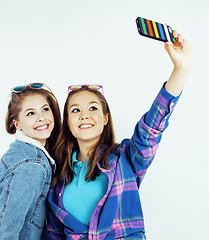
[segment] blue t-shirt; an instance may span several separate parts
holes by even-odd
[[[77,161],[76,157],[78,152],[74,152],[72,156],[72,167],[76,175],[74,177],[72,182],[64,187],[63,198],[63,203],[65,210],[78,220],[84,224],[88,225],[89,221],[90,223],[91,216],[94,210],[99,202],[105,194],[107,190],[108,183],[108,179],[106,174],[102,173],[93,181],[88,181],[90,182],[85,181],[85,177],[87,172],[86,163],[86,158],[83,164],[81,161]]]

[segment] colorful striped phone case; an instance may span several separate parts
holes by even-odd
[[[144,36],[147,37],[165,42],[170,41],[174,43],[175,41],[175,39],[172,34],[173,31],[171,27],[164,24],[163,24],[156,22],[140,17],[139,16],[136,20],[136,22],[139,34]]]

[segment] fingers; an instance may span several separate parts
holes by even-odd
[[[173,32],[173,37],[174,37],[176,41],[175,42],[175,46],[179,46],[183,48],[184,39],[183,39],[182,35],[175,30]]]
[[[167,52],[168,52],[170,56],[175,53],[175,52],[179,50],[183,50],[184,48],[184,40],[181,34],[180,33],[179,34],[177,30],[173,30],[173,37],[175,38],[175,42],[173,43],[170,41],[166,42],[165,44],[165,48]]]

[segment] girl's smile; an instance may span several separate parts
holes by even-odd
[[[38,131],[42,131],[50,129],[49,128],[49,124],[44,124],[46,125],[42,125],[34,128]]]
[[[81,129],[86,129],[91,128],[95,125],[91,124],[82,124],[78,127]]]

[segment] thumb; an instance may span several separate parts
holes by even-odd
[[[173,43],[169,41],[164,44],[165,49],[168,53],[170,56],[174,50],[173,47]]]

